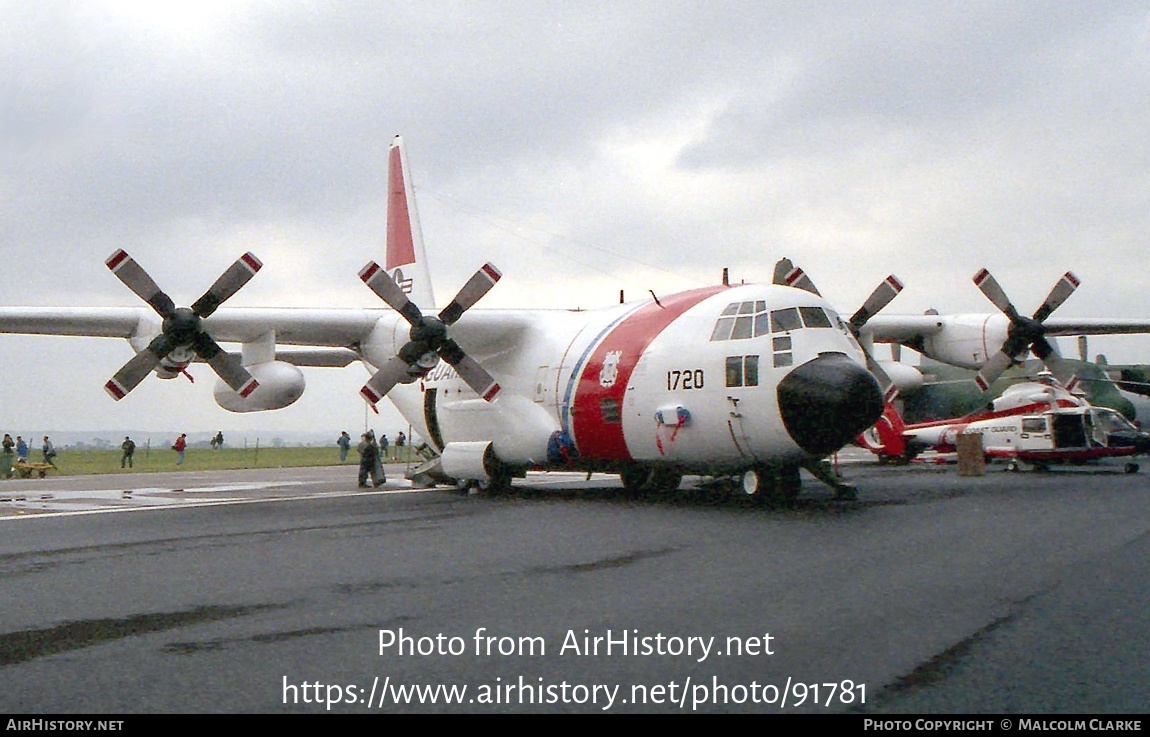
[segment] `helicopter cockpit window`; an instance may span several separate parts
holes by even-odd
[[[1137,428],[1123,415],[1113,410],[1105,410],[1095,407],[1094,412],[1097,426],[1107,433],[1122,432],[1136,432]]]

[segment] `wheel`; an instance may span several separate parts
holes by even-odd
[[[509,493],[512,489],[512,477],[510,473],[501,470],[487,479],[477,481],[476,486],[480,492],[487,494],[498,494]]]
[[[677,490],[682,480],[682,473],[672,468],[664,467],[660,467],[653,470],[650,475],[648,482],[650,491],[664,491],[668,492]]]
[[[1138,463],[1133,462],[1129,462],[1125,464],[1125,472],[1130,474],[1138,472],[1140,467]]]
[[[626,493],[630,496],[637,496],[643,494],[650,475],[650,470],[645,467],[637,465],[630,465],[622,469],[620,473],[620,480]]]
[[[753,497],[757,496],[763,483],[760,471],[755,469],[750,469],[743,474],[741,481],[741,485],[744,493],[749,496]]]
[[[775,468],[764,466],[757,466],[744,473],[742,480],[742,490],[756,501],[777,504],[784,504],[792,502],[797,498],[801,490],[801,479],[798,467]]]
[[[674,467],[660,466],[652,467],[635,464],[626,467],[620,471],[620,479],[627,494],[632,496],[636,496],[651,492],[666,491],[674,491],[680,485],[682,478],[682,473]]]

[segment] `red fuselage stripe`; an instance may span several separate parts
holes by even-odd
[[[705,299],[726,289],[721,285],[676,294],[640,308],[617,324],[601,341],[579,372],[579,380],[574,394],[571,425],[575,443],[581,458],[600,460],[630,460],[632,456],[627,448],[623,432],[624,397],[631,376],[643,352],[676,318]]]

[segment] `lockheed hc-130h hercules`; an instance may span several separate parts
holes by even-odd
[[[293,403],[305,389],[299,366],[342,366],[359,359],[376,371],[361,393],[372,404],[386,396],[438,454],[439,473],[461,482],[501,487],[530,468],[618,472],[628,490],[674,487],[683,473],[738,476],[748,494],[797,494],[801,466],[821,474],[820,461],[877,421],[894,384],[856,337],[911,341],[916,330],[944,348],[946,332],[913,316],[910,324],[887,318],[887,335],[874,330],[875,314],[902,289],[897,279],[887,278],[853,316],[845,320],[815,291],[774,284],[716,285],[595,311],[471,309],[501,277],[493,264],[482,266],[447,306],[437,312],[403,144],[397,136],[390,149],[386,262],[366,265],[359,276],[391,309],[305,309],[220,307],[258,270],[258,258],[245,254],[191,308],[178,308],[133,259],[118,250],[107,266],[149,306],[130,308],[0,308],[0,332],[126,337],[137,353],[105,386],[119,400],[151,372],[164,379],[180,375],[193,360],[205,360],[222,379],[214,392],[219,405],[236,412],[276,409]],[[222,352],[219,343],[240,343],[239,355]]]

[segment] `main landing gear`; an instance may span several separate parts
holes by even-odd
[[[663,491],[675,491],[679,486],[682,479],[682,473],[675,468],[662,466],[646,466],[637,464],[624,468],[620,473],[620,478],[626,493],[631,496],[637,496],[648,493]]]
[[[806,462],[801,466],[786,466],[776,467],[764,465],[758,465],[744,472],[741,480],[743,492],[755,500],[775,504],[786,504],[794,502],[801,490],[800,468],[804,468],[816,478],[834,489],[836,493],[835,499],[852,501],[857,499],[857,490],[854,485],[843,482],[837,475],[829,462],[824,460]]]

